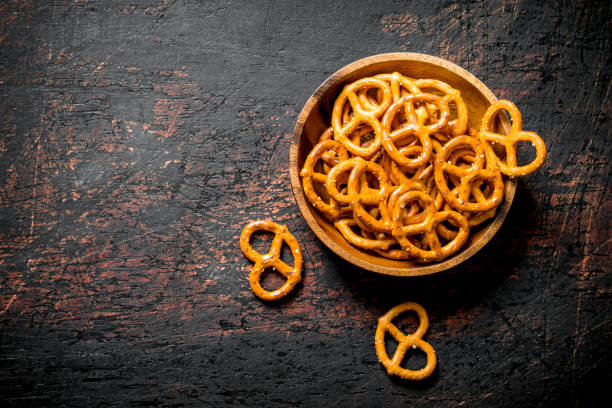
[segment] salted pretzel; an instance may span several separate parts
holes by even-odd
[[[448,128],[452,129],[453,136],[459,136],[466,133],[468,122],[468,112],[467,107],[461,96],[460,91],[439,80],[431,79],[418,79],[413,82],[420,90],[422,92],[426,92],[426,90],[432,89],[444,94],[443,99],[448,105],[455,103],[457,118],[448,122]]]
[[[520,113],[508,100],[495,102],[482,118],[480,130],[467,127],[470,120],[467,106],[459,90],[438,79],[411,78],[394,71],[360,79],[345,86],[333,104],[330,127],[324,130],[306,160],[300,174],[306,197],[312,206],[335,226],[349,243],[365,251],[371,251],[389,259],[411,259],[415,262],[440,261],[459,251],[466,243],[471,229],[494,217],[505,193],[504,177],[527,174],[541,165],[547,153],[542,140],[533,132],[523,132]],[[536,159],[526,166],[517,166],[516,143],[529,140],[536,148]],[[495,119],[501,111],[508,111],[513,122],[512,131],[506,136],[494,133]]]
[[[497,163],[501,172],[506,175],[513,177],[518,176],[523,176],[531,173],[538,169],[543,163],[547,153],[545,144],[538,134],[526,131],[522,131],[522,120],[521,113],[513,103],[507,100],[498,100],[490,106],[483,117],[480,130],[478,136],[485,147],[488,159]],[[533,161],[526,165],[518,167],[516,147],[522,140],[530,143],[536,148],[536,156]],[[493,121],[499,112],[507,111],[512,121],[512,125],[509,135],[498,134],[492,130]],[[505,160],[502,160],[495,152],[490,143],[495,143],[504,147],[505,153]]]
[[[316,192],[313,185],[313,181],[323,184],[327,183],[327,175],[322,173],[315,172],[315,166],[321,158],[328,164],[336,164],[348,159],[348,154],[342,145],[338,142],[334,140],[324,140],[316,145],[306,158],[305,162],[300,174],[305,195],[312,205],[329,219],[333,222],[340,214],[340,210],[336,201],[332,198],[329,199],[329,203],[325,203]],[[329,154],[333,151],[333,155]]]
[[[402,248],[410,253],[415,257],[424,260],[439,260],[445,258],[459,250],[467,240],[470,228],[464,216],[456,211],[436,211],[434,201],[427,193],[417,190],[412,190],[405,193],[396,200],[392,215],[392,234],[398,241]],[[424,216],[416,222],[408,225],[404,224],[401,212],[406,203],[417,200],[424,210]],[[436,230],[436,226],[447,220],[458,227],[458,232],[445,245],[441,244]],[[408,237],[423,234],[425,242],[429,249],[419,247]]]
[[[435,369],[437,362],[435,351],[429,343],[421,339],[427,331],[429,325],[427,313],[421,305],[413,302],[407,302],[396,306],[391,309],[384,315],[378,319],[378,324],[375,336],[375,347],[378,359],[383,364],[389,375],[395,375],[408,380],[421,380],[430,376]],[[427,362],[425,367],[419,370],[411,370],[401,367],[401,363],[409,347],[418,348],[425,352],[427,357]],[[399,315],[408,311],[412,311],[416,312],[419,318],[419,325],[417,329],[414,333],[407,335],[401,332],[397,326],[392,323],[393,319]],[[385,343],[385,336],[387,332],[399,343],[392,357],[387,354]]]
[[[343,144],[348,151],[354,155],[365,158],[369,158],[373,156],[380,147],[382,132],[382,128],[378,119],[386,110],[392,101],[391,91],[385,82],[374,78],[364,78],[346,86],[341,93],[335,102],[332,113],[332,126],[335,140]],[[349,137],[358,127],[365,124],[369,126],[374,133],[374,140],[367,147],[363,147],[350,140]],[[382,94],[382,102],[374,107],[370,105],[362,105],[357,95],[357,91],[369,89],[370,88],[377,88]],[[343,111],[347,102],[349,103],[353,111],[353,115],[345,125],[342,122]]]
[[[466,219],[470,227],[474,227],[495,216],[496,212],[496,207],[479,212],[471,212],[463,211],[462,214]],[[469,148],[460,148],[455,150],[449,155],[448,162],[454,165],[462,166],[465,168],[467,164],[459,165],[459,161],[466,163],[473,163],[475,159],[475,154],[473,150]],[[471,195],[477,203],[485,204],[491,188],[487,185],[483,192],[481,189],[482,185],[486,183],[482,180],[471,183]],[[435,231],[446,240],[450,240],[456,235],[456,231],[452,231],[442,224],[438,224]],[[441,194],[429,194],[436,197],[436,210],[452,211],[453,209],[450,205],[443,200]],[[457,176],[449,175],[453,183],[457,185],[461,184]],[[459,186],[450,191],[454,195],[458,195]],[[436,190],[435,181],[432,187]]]
[[[504,185],[502,177],[496,165],[489,163],[485,168],[485,154],[479,140],[470,136],[462,136],[452,139],[443,147],[442,151],[438,154],[434,163],[434,172],[436,185],[446,202],[459,211],[478,212],[485,211],[495,207],[501,203],[504,193]],[[470,167],[464,168],[448,162],[448,158],[454,150],[466,147],[473,149],[474,153],[474,161]],[[473,183],[482,181],[490,183],[492,190],[490,198],[477,202],[470,201]],[[457,189],[451,192],[448,186],[447,174],[458,177],[460,181]]]
[[[266,220],[250,222],[243,230],[240,239],[241,250],[247,258],[255,263],[250,273],[249,278],[252,291],[262,300],[273,301],[280,299],[287,295],[301,280],[301,274],[303,258],[298,242],[289,231],[286,226],[282,225]],[[260,230],[267,231],[275,234],[269,252],[265,254],[261,254],[255,251],[250,244],[250,240],[253,233]],[[273,267],[277,271],[283,275],[287,280],[280,288],[273,291],[267,291],[261,285],[261,276],[264,270],[269,267]],[[288,265],[280,259],[283,242],[288,245],[293,256],[294,266],[292,267]]]
[[[354,216],[373,230],[383,232],[390,231],[390,219],[385,203],[385,201],[389,193],[389,188],[386,174],[381,166],[371,161],[366,161],[359,157],[355,157],[340,163],[332,168],[327,176],[326,187],[331,198],[342,204],[347,204],[352,206]],[[365,182],[363,176],[367,172],[376,177],[380,187],[379,189],[372,189]],[[347,184],[347,193],[342,195],[338,188],[339,178],[347,172],[350,172]],[[379,220],[373,217],[364,207],[366,205],[378,205],[381,212],[382,218]]]
[[[431,133],[438,131],[444,128],[448,122],[449,114],[448,106],[444,100],[438,96],[430,94],[418,94],[404,97],[393,103],[385,113],[382,122],[382,146],[393,161],[402,166],[409,168],[414,168],[424,165],[430,158],[433,148],[430,137]],[[431,103],[436,105],[440,112],[438,121],[429,125],[420,125],[418,121],[414,104],[418,103]],[[401,154],[396,144],[396,141],[412,136],[418,138],[422,148],[420,154],[414,158],[410,158]],[[408,123],[402,126],[398,129],[392,130],[393,121],[400,109],[404,110]]]

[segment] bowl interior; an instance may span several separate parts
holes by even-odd
[[[311,207],[304,194],[299,173],[307,156],[324,130],[330,126],[331,114],[334,101],[345,85],[361,78],[382,73],[398,72],[409,77],[438,79],[447,83],[460,91],[469,111],[469,126],[475,129],[480,128],[480,121],[489,105],[496,100],[492,92],[471,74],[450,62],[426,55],[409,53],[396,53],[379,55],[360,60],[345,67],[328,78],[311,97],[300,114],[295,128],[290,157],[290,168],[292,187],[301,212],[312,230],[330,249],[343,258],[360,267],[379,273],[402,276],[414,276],[434,273],[450,268],[468,258],[485,245],[499,228],[509,209],[514,196],[516,181],[506,178],[505,183],[506,192],[504,201],[498,209],[496,217],[478,227],[472,227],[468,241],[461,250],[442,262],[424,263],[408,260],[404,261],[392,260],[358,249],[347,242],[336,228]],[[497,124],[505,134],[509,129],[509,121],[504,116]]]

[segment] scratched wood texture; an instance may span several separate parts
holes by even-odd
[[[611,149],[612,9],[608,1],[484,1],[338,2],[144,1],[22,1],[2,2],[0,16],[0,405],[7,407],[234,406],[353,407],[357,406],[480,407],[592,407],[611,382],[612,340],[611,208]],[[388,278],[361,271],[338,258],[320,243],[301,218],[290,190],[287,155],[295,119],[308,97],[328,75],[348,63],[368,55],[405,50],[443,57],[473,72],[499,96],[514,101],[522,111],[525,129],[540,132],[550,152],[543,169],[519,181],[517,196],[505,224],[492,242],[470,261],[448,273],[417,279]],[[252,295],[247,278],[251,265],[239,251],[238,235],[247,221],[266,217],[287,224],[302,245],[305,261],[304,280],[293,296],[277,305],[264,304]],[[425,339],[435,347],[440,363],[432,378],[418,384],[390,378],[377,361],[373,342],[377,318],[397,302],[418,301],[429,311],[430,329]],[[418,353],[407,363],[415,369],[424,359]]]

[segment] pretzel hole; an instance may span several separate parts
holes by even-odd
[[[492,181],[490,180],[486,180],[479,185],[478,188],[483,195],[484,197],[488,197],[492,192],[493,190]]]
[[[397,242],[395,243],[388,248],[389,251],[394,250],[400,250],[404,249],[398,244],[400,243]]]
[[[409,335],[413,333],[418,329],[420,322],[419,318],[417,313],[411,310],[402,313],[393,319],[393,323],[400,331],[406,335]]]
[[[420,206],[419,200],[412,200],[410,201],[406,201],[400,204],[400,218],[405,226],[406,225],[416,224],[424,221],[427,217],[427,213],[425,209]]]
[[[473,204],[479,203],[479,202],[475,196],[474,195],[470,195],[468,201],[470,203],[475,203]]]
[[[421,147],[417,144],[420,142],[417,136],[413,133],[409,133],[409,134],[394,139],[394,143],[396,147],[400,148],[413,145]]]
[[[439,224],[440,225],[446,228],[451,234],[451,236],[442,235],[438,232],[438,240],[440,241],[441,245],[445,245],[446,243],[450,242],[459,231],[459,227],[449,220],[446,220]]]
[[[490,146],[492,147],[493,151],[497,157],[501,160],[505,162],[506,156],[506,150],[504,145],[497,143],[493,141],[489,141]]]
[[[362,229],[360,231],[361,236],[367,239],[375,239],[382,240],[389,239],[390,236],[384,233],[378,232],[379,233],[375,233]],[[396,249],[402,249],[398,247],[397,247]],[[396,246],[395,243],[394,246]],[[391,248],[392,247],[388,248],[391,249]]]
[[[516,146],[517,156],[517,166],[524,166],[534,161],[536,157],[537,153],[535,146],[528,141],[519,141]]]
[[[272,241],[274,237],[273,233],[263,230],[257,230],[252,234],[250,243],[253,249],[257,252],[261,254],[267,254],[270,250]]]
[[[457,118],[458,116],[457,111],[458,113],[457,106],[454,100],[451,100],[447,102],[447,103],[449,110],[449,121],[451,121]],[[433,94],[442,98],[446,97],[447,94],[440,90],[436,88],[421,88],[422,92],[424,90],[428,93]],[[439,120],[439,115],[438,118]]]
[[[502,122],[507,121],[511,126],[513,123],[512,119],[506,110],[499,110],[492,119],[490,123],[489,129],[495,132],[501,134],[506,135],[509,133],[503,131]]]
[[[414,150],[403,154],[403,156],[410,159],[417,158],[421,156],[423,152],[423,150],[422,146],[418,145],[416,145]]]
[[[354,111],[351,105],[348,100],[343,108],[342,120],[342,124],[344,125],[348,124],[353,117],[354,115]]]
[[[329,195],[326,189],[324,184],[313,182],[313,188],[316,193],[318,196],[324,203],[329,204],[330,200]]]
[[[380,188],[380,184],[378,178],[374,175],[367,171],[363,174],[365,174],[365,178],[368,187],[374,190],[379,190]]]
[[[408,238],[413,245],[420,249],[425,250],[429,248],[426,237],[424,234],[416,234]]]
[[[459,167],[464,168],[471,168],[475,161],[475,154],[473,149],[466,148],[457,152],[457,154],[452,155],[451,160],[448,161],[453,164]]]
[[[268,267],[263,270],[260,279],[260,284],[264,290],[269,291],[273,291],[279,288],[285,283],[286,279],[284,276],[273,267]]]
[[[281,247],[280,259],[286,264],[293,268],[294,266],[294,256],[289,246],[283,241],[283,243]]]
[[[360,137],[360,145],[363,147],[367,147],[371,145],[374,141],[375,137],[375,133],[370,129],[370,131],[363,133]]]
[[[414,348],[410,346],[400,364],[402,368],[413,371],[417,371],[424,368],[427,364],[427,356],[425,352],[418,348]]]
[[[406,119],[403,111],[399,110],[392,121],[390,129],[391,131],[392,132],[400,128],[406,124]]]
[[[365,148],[371,145],[375,139],[375,135],[371,127],[364,123],[365,124],[361,124],[350,133],[346,135],[351,141],[354,144]]]
[[[440,120],[441,112],[439,108],[435,104],[431,103],[426,103],[420,102],[414,107],[417,109],[423,109],[426,114],[424,118],[423,125],[427,126],[428,125],[432,125],[436,123]]]
[[[388,333],[385,337],[385,347],[387,354],[388,355],[391,360],[399,344],[397,340],[392,336]]]
[[[456,103],[454,101],[450,101],[448,104],[449,112],[449,122],[458,118],[458,111]]]
[[[475,183],[473,180],[470,184],[469,189],[470,187],[470,192],[467,198],[467,200],[463,199],[460,201],[466,201],[469,203],[478,203],[479,201],[475,195],[474,196],[474,191],[472,188],[474,187]],[[485,183],[483,183],[479,186],[486,185],[486,183]],[[459,193],[458,196],[461,200],[462,197],[459,196]]]
[[[357,236],[363,235],[362,234],[362,229],[356,224],[354,224],[349,226],[350,230]]]
[[[325,163],[322,159],[318,159],[314,166],[314,172],[324,174],[326,174],[325,167]]]
[[[325,186],[325,184],[318,182],[313,179],[312,182],[313,188],[315,192],[318,196],[324,203],[329,204],[329,195]],[[316,172],[324,174],[326,173],[323,169],[323,163],[320,159],[314,167],[315,171]]]
[[[380,104],[382,100],[382,92],[379,88],[373,87],[372,87],[361,92],[365,92],[365,96],[372,105],[376,106],[380,105]]]
[[[511,118],[506,111],[499,111],[491,121],[489,127],[490,130],[498,134],[507,135],[509,132],[504,131],[502,125],[502,121],[507,121],[510,125],[509,129],[511,128],[512,122]],[[489,141],[490,145],[492,146],[493,150],[498,158],[503,159],[506,157],[505,147],[493,141]]]
[[[323,153],[315,165],[314,170],[325,175],[327,172],[325,168],[325,164],[329,168],[333,167],[341,161],[337,152],[331,149],[324,153]]]
[[[375,218],[376,218],[380,215],[380,211],[377,205],[363,205],[364,209],[372,216]]]
[[[445,176],[448,188],[452,190],[456,187],[460,187],[461,180],[460,178],[452,174],[447,173]]]

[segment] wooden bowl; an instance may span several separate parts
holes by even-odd
[[[390,53],[368,57],[349,64],[332,75],[317,89],[307,102],[297,119],[290,151],[290,176],[293,192],[300,210],[309,226],[322,242],[339,256],[359,267],[378,273],[399,276],[416,276],[432,274],[451,268],[468,259],[483,247],[497,232],[508,212],[515,194],[516,183],[514,179],[505,178],[505,199],[499,207],[495,218],[478,227],[472,228],[469,239],[462,249],[450,257],[440,262],[426,263],[392,260],[362,250],[349,244],[335,227],[317,212],[306,199],[299,174],[306,158],[321,134],[330,125],[333,103],[345,85],[361,78],[377,74],[397,72],[413,78],[432,78],[442,80],[460,91],[469,111],[469,126],[478,130],[480,121],[486,110],[496,99],[493,93],[473,75],[456,65],[444,60],[427,55],[412,53]],[[504,116],[498,125],[505,134],[510,128],[509,121]]]

